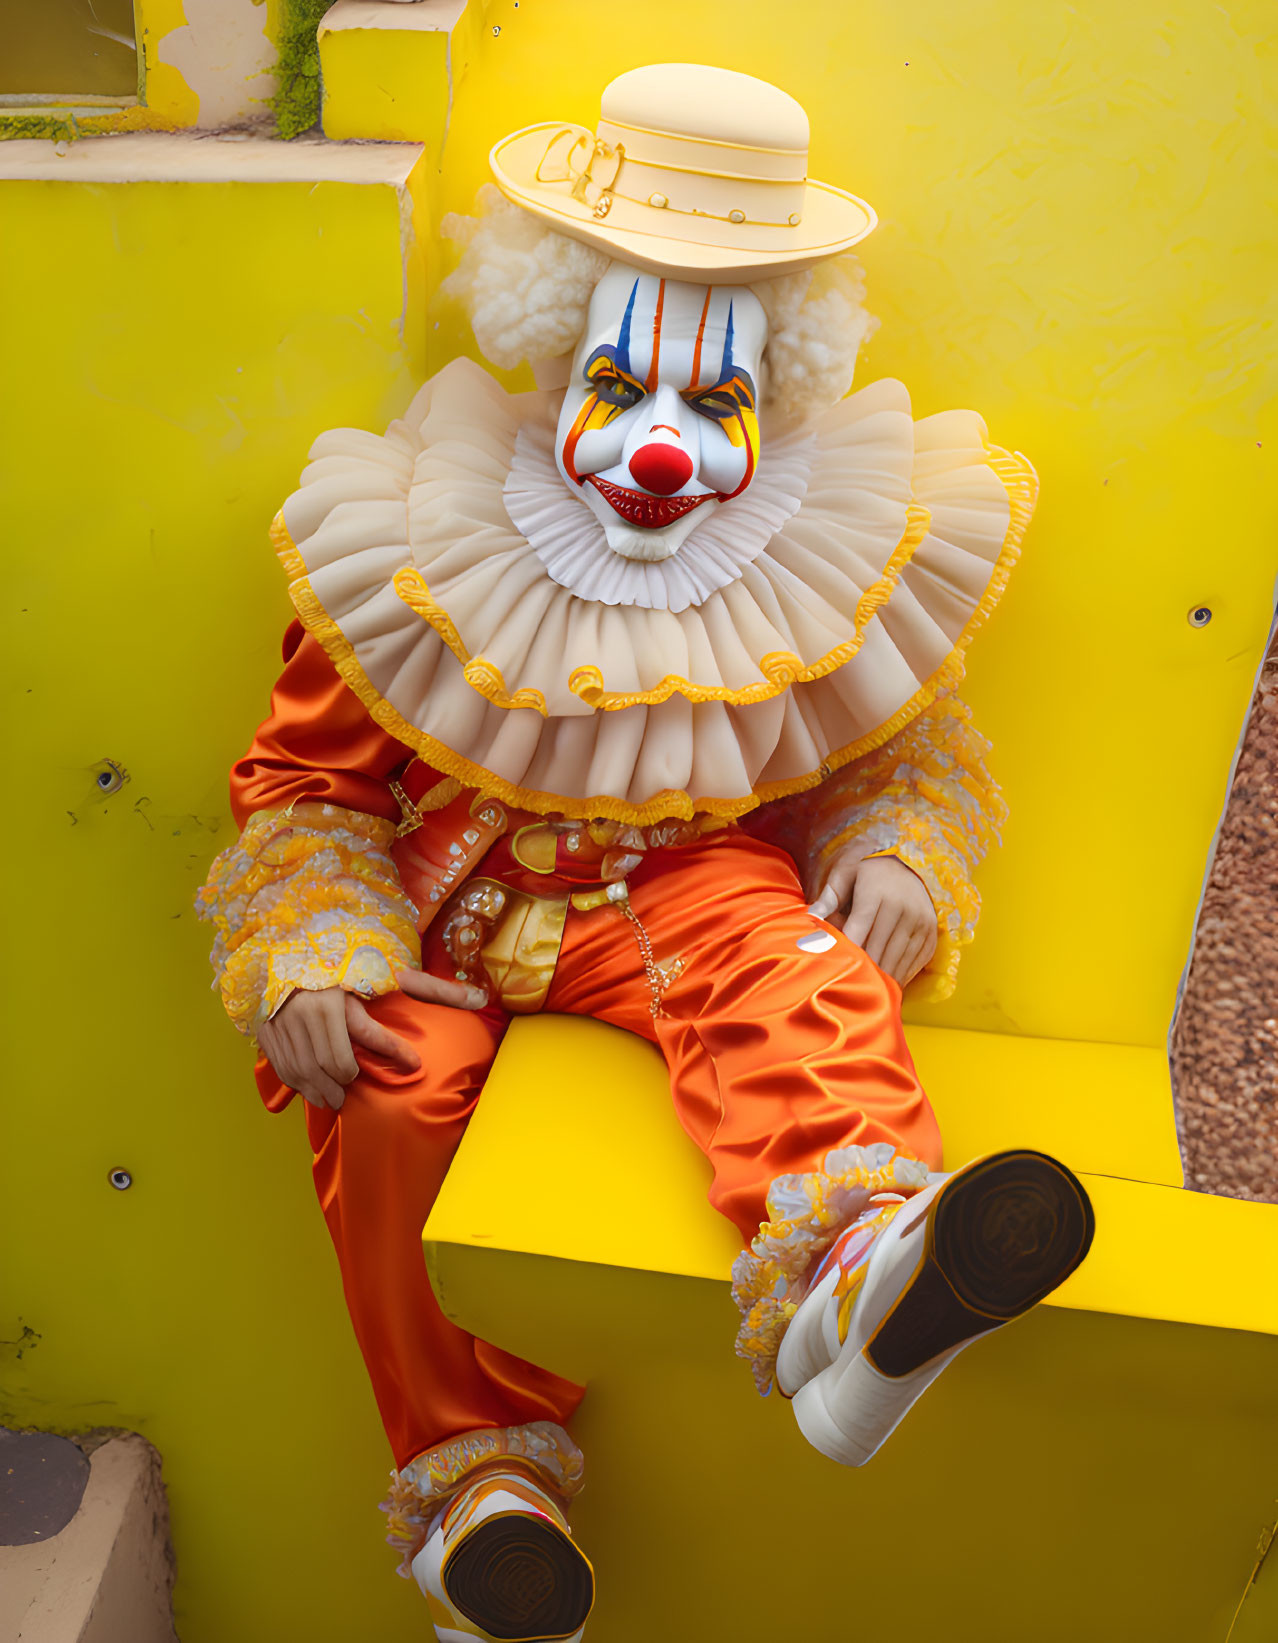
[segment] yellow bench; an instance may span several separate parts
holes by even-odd
[[[661,1059],[648,1045],[596,1023],[548,1017],[512,1028],[424,1234],[427,1261],[446,1313],[471,1331],[591,1386],[573,1429],[587,1452],[588,1485],[577,1510],[578,1532],[601,1573],[596,1628],[605,1643],[665,1637],[753,1643],[863,1635],[916,1643],[935,1637],[1045,1643],[1223,1643],[1278,1492],[1278,1287],[1260,1278],[1278,1267],[1278,1214],[1271,1208],[1182,1191],[1165,1058],[1158,1050],[917,1028],[911,1038],[949,1140],[948,1164],[1015,1141],[1054,1150],[1083,1175],[1098,1215],[1091,1257],[1045,1308],[959,1359],[866,1470],[845,1471],[806,1448],[782,1399],[759,1400],[731,1345],[737,1317],[727,1287],[736,1234],[704,1201],[709,1168],[673,1118]],[[1256,1586],[1242,1612],[1258,1614],[1264,1588]]]

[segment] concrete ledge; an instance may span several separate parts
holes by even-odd
[[[0,180],[64,180],[97,183],[156,182],[237,182],[278,183],[318,181],[404,186],[422,151],[414,144],[367,146],[301,139],[288,143],[262,137],[184,133],[146,133],[87,139],[69,144],[37,139],[14,140],[0,145]]]
[[[167,1506],[158,1453],[139,1435],[108,1439],[91,1457],[88,1482],[78,1510],[67,1526],[47,1541],[0,1548],[0,1637],[22,1643],[177,1643],[172,1617],[173,1560],[169,1542]]]

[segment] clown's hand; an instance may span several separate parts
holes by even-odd
[[[421,1058],[408,1042],[376,1021],[358,995],[336,988],[295,992],[258,1031],[259,1046],[282,1081],[316,1107],[342,1108],[346,1088],[360,1073],[353,1046],[359,1045],[387,1059],[406,1072],[419,1070]],[[482,990],[415,971],[403,971],[396,978],[402,990],[418,1000],[468,1009],[481,1008],[488,1000]]]
[[[833,857],[823,884],[809,911],[842,930],[884,971],[904,986],[928,962],[937,947],[938,927],[934,905],[923,880],[897,858],[890,856],[862,857],[852,845]]]

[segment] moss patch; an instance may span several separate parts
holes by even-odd
[[[11,139],[39,139],[70,142],[89,137],[99,137],[134,131],[174,131],[180,129],[180,123],[174,119],[160,115],[139,105],[131,105],[121,109],[104,109],[99,113],[83,112],[79,115],[64,109],[0,113],[0,141]]]
[[[79,135],[74,118],[68,115],[42,114],[0,114],[0,140],[21,139],[45,139],[57,141],[70,141]]]
[[[317,125],[320,115],[320,64],[317,34],[319,24],[333,0],[280,0],[278,34],[277,90],[272,102],[278,136],[287,139],[295,137]]]

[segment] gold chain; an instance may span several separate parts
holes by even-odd
[[[663,1015],[662,1000],[665,984],[665,979],[656,961],[650,938],[643,924],[625,899],[613,903],[633,927],[651,995],[650,1010],[654,1020]]]
[[[401,818],[396,830],[396,837],[401,838],[407,836],[422,826],[425,820],[422,812],[409,796],[400,782],[392,780],[388,785],[401,810]]]

